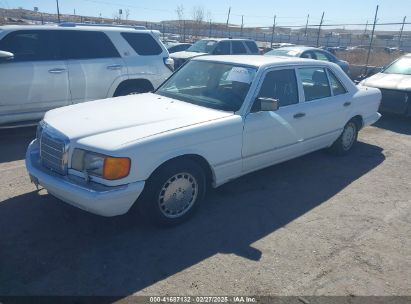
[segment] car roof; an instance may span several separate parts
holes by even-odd
[[[203,61],[218,62],[232,64],[245,65],[260,68],[275,66],[293,65],[322,66],[328,66],[333,65],[328,62],[302,58],[296,57],[274,56],[248,55],[207,55],[193,58],[192,60],[199,61]]]
[[[151,33],[151,30],[138,29],[131,27],[122,26],[98,25],[76,25],[66,24],[68,25],[60,24],[62,25],[54,24],[49,25],[8,25],[0,26],[0,30],[3,31],[27,30],[63,30],[96,31],[101,31],[108,32],[106,31],[121,32],[144,32]]]
[[[324,51],[323,49],[315,48],[316,47],[302,46],[286,46],[288,47],[282,47],[277,49],[280,50],[285,50],[294,51],[298,51],[302,52],[310,50],[315,50]]]

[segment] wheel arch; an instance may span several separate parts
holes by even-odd
[[[193,153],[189,153],[187,154],[183,154],[172,157],[164,161],[158,166],[154,169],[148,178],[148,180],[157,172],[163,167],[175,162],[181,162],[185,160],[189,160],[194,162],[196,163],[201,167],[205,174],[206,180],[208,185],[211,185],[215,183],[215,173],[212,167],[209,162],[205,157],[198,154]]]
[[[349,121],[353,121],[357,124],[358,130],[361,130],[364,126],[364,120],[362,116],[363,115],[358,114],[354,116],[348,121],[347,120],[347,124]]]
[[[154,87],[151,81],[147,79],[141,78],[139,79],[127,79],[120,82],[115,90],[113,94],[113,97],[119,96],[120,92],[130,87],[133,87],[142,88],[147,92],[154,90]]]

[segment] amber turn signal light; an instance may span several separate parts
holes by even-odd
[[[103,174],[103,178],[109,180],[115,180],[123,178],[129,175],[130,170],[131,162],[129,158],[122,158],[106,157],[104,160]]]

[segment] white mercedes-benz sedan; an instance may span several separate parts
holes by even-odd
[[[114,216],[126,213],[135,203],[151,220],[164,225],[177,224],[189,218],[203,199],[208,186],[216,187],[245,174],[327,147],[338,155],[351,151],[361,127],[375,123],[381,116],[378,111],[382,95],[378,89],[355,86],[342,69],[333,63],[302,59],[267,56],[204,56],[192,60],[175,73],[153,93],[105,99],[65,107],[49,111],[39,125],[36,139],[29,146],[26,157],[26,166],[33,182],[44,187],[49,193],[66,202],[87,211],[104,216]]]

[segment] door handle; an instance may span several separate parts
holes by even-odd
[[[122,68],[122,65],[117,64],[115,65],[111,65],[107,66],[107,69],[112,70],[118,70]]]
[[[66,69],[62,68],[56,68],[48,70],[49,73],[54,74],[58,74],[62,73],[66,71]]]
[[[351,102],[346,102],[343,104],[345,108],[346,107],[347,107],[351,105]]]
[[[293,116],[296,120],[297,119],[302,118],[306,116],[306,114],[304,113],[298,113]]]

